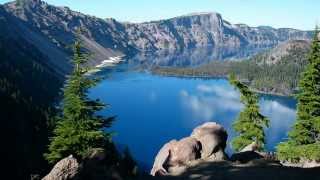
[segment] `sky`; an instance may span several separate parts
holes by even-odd
[[[197,12],[217,12],[221,14],[224,19],[234,24],[239,23],[243,23],[252,26],[266,25],[277,28],[286,27],[307,30],[313,30],[316,24],[320,22],[320,0],[44,0],[49,3],[60,6],[67,6],[74,10],[87,14],[96,16],[102,18],[114,18],[119,21],[134,22],[142,22],[169,18],[186,14]],[[9,0],[0,0],[1,5]]]

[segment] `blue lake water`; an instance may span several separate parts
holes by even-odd
[[[109,131],[115,131],[116,133],[113,138],[116,143],[122,146],[127,145],[134,157],[144,169],[151,167],[155,156],[163,144],[173,139],[179,139],[183,137],[189,136],[193,129],[197,126],[205,122],[214,121],[221,124],[227,129],[229,135],[228,140],[230,141],[235,135],[232,129],[232,124],[243,107],[239,100],[239,94],[225,79],[199,79],[189,78],[167,77],[155,75],[148,73],[128,71],[116,71],[106,73],[107,78],[96,87],[90,91],[91,98],[98,98],[112,106],[101,113],[107,115],[115,115],[118,117]],[[271,120],[270,127],[266,130],[267,142],[266,149],[272,151],[276,145],[287,137],[287,133],[294,122],[295,116],[296,101],[292,98],[264,95],[260,97],[260,104],[261,112]],[[228,142],[227,152],[232,153]]]

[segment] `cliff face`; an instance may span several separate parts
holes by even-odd
[[[168,49],[169,51],[181,50],[199,47],[215,46],[236,47],[246,44],[246,42],[242,40],[240,35],[232,29],[231,25],[226,22],[222,19],[220,14],[214,13],[203,13],[201,14],[193,14],[160,21],[138,24],[126,24],[127,31],[132,42],[142,51],[151,51]]]
[[[162,20],[153,22],[138,24],[126,24],[126,30],[130,39],[131,43],[135,45],[140,51],[150,51],[165,50],[174,51],[200,47],[218,47],[232,50],[233,48],[235,51],[248,46],[257,47],[272,47],[284,41],[291,40],[295,40],[299,39],[304,40],[310,39],[311,35],[311,32],[285,28],[281,29],[276,29],[269,27],[251,27],[242,24],[234,25],[222,19],[221,15],[217,13],[201,13],[197,14],[192,14],[178,17],[166,20]]]
[[[51,63],[59,70],[64,73],[70,70],[68,59],[72,53],[71,45],[75,39],[77,30],[81,28],[83,36],[81,36],[84,45],[89,52],[94,54],[94,58],[89,64],[94,65],[111,56],[121,55],[124,53],[128,53],[132,49],[127,45],[126,34],[121,29],[122,25],[113,20],[108,20],[108,21],[91,16],[89,16],[73,11],[66,7],[56,7],[39,0],[26,0],[21,3],[13,2],[4,5],[5,10],[10,17],[10,21],[14,23],[18,33],[25,39],[36,47],[44,54],[48,56]]]
[[[244,49],[256,49],[273,47],[283,41],[301,39],[305,40],[311,38],[312,31],[301,31],[293,29],[276,29],[269,27],[252,27],[242,24],[234,25],[224,20],[219,13],[200,13],[187,15],[164,20],[142,23],[122,23],[112,19],[103,19],[73,11],[66,7],[58,7],[50,5],[40,0],[21,0],[3,5],[6,13],[10,16],[9,20],[18,34],[36,47],[47,56],[51,65],[61,72],[67,72],[71,68],[67,61],[71,54],[70,44],[74,41],[76,35],[77,29],[81,29],[83,34],[81,38],[87,50],[94,55],[90,65],[95,65],[112,56],[127,55],[131,55],[139,53],[157,53],[163,51],[171,54],[184,52],[189,50],[202,48],[211,49],[216,53],[212,57],[219,60],[238,55],[240,57],[253,55],[256,51],[241,52]],[[175,60],[169,64],[177,64],[188,65],[193,63],[181,63]],[[204,62],[197,62],[198,65]]]

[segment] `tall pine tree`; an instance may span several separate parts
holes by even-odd
[[[238,119],[234,122],[233,127],[235,131],[240,135],[235,137],[232,142],[232,146],[235,151],[240,151],[246,146],[253,142],[257,143],[261,150],[263,149],[265,142],[265,138],[264,127],[268,127],[269,123],[269,120],[259,112],[258,96],[254,93],[245,85],[238,80],[237,80],[235,75],[231,74],[229,77],[229,80],[232,85],[240,91],[241,95],[241,102],[245,105],[244,109],[240,113]]]
[[[297,96],[298,103],[297,110],[297,122],[294,127],[292,132],[290,132],[290,137],[293,142],[298,145],[309,144],[314,143],[318,140],[320,140],[319,127],[317,120],[320,116],[320,44],[317,35],[315,35],[311,48],[311,52],[308,59],[308,64],[305,70],[302,74],[301,79],[299,83],[299,93]],[[319,34],[317,29],[315,34]]]
[[[74,45],[74,50],[73,63],[74,67],[73,71],[67,80],[63,91],[64,95],[62,103],[62,108],[63,110],[61,116],[58,121],[54,132],[54,136],[51,140],[51,144],[49,146],[49,153],[45,154],[46,159],[51,163],[54,163],[63,158],[71,154],[72,154],[81,159],[91,148],[104,148],[110,138],[110,134],[105,132],[104,128],[110,127],[113,118],[105,118],[96,114],[96,112],[104,108],[106,106],[98,100],[90,100],[87,95],[88,89],[96,85],[99,80],[88,76],[87,73],[89,70],[85,65],[89,56],[81,50],[81,43],[78,39]]]
[[[308,64],[305,69],[301,76],[299,83],[299,92],[297,96],[298,103],[297,106],[297,119],[295,124],[293,128],[289,134],[289,138],[288,142],[282,143],[278,146],[278,155],[280,159],[285,160],[294,161],[298,161],[302,159],[315,160],[320,160],[320,42],[318,36],[318,28],[316,28],[314,38],[311,47],[311,51],[308,58]]]

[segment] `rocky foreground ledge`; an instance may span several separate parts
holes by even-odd
[[[190,179],[207,180],[211,179],[218,180],[240,180],[244,179],[261,180],[277,180],[316,179],[320,179],[320,164],[315,162],[313,168],[306,168],[290,167],[290,164],[284,164],[289,166],[285,166],[277,160],[274,153],[260,152],[257,151],[258,147],[254,142],[246,147],[240,152],[228,157],[225,152],[226,143],[228,135],[225,129],[220,125],[214,122],[208,122],[194,129],[191,135],[178,141],[177,140],[173,140],[163,146],[157,155],[152,169],[150,174],[156,179]]]
[[[213,122],[209,122],[195,128],[191,135],[180,140],[173,140],[167,143],[161,148],[156,157],[150,175],[146,174],[141,174],[136,177],[122,177],[119,169],[113,168],[105,168],[106,155],[102,150],[94,149],[83,162],[79,162],[74,157],[70,156],[63,159],[55,165],[49,174],[42,179],[45,180],[125,180],[130,179],[149,180],[160,180],[164,179],[173,180],[187,179],[202,180],[296,180],[320,180],[320,170],[319,163],[314,162],[313,165],[319,167],[307,168],[291,167],[285,166],[278,161],[273,153],[257,152],[257,145],[253,143],[244,148],[241,152],[234,154],[229,158],[225,152],[226,144],[228,135],[225,129],[220,125]]]

